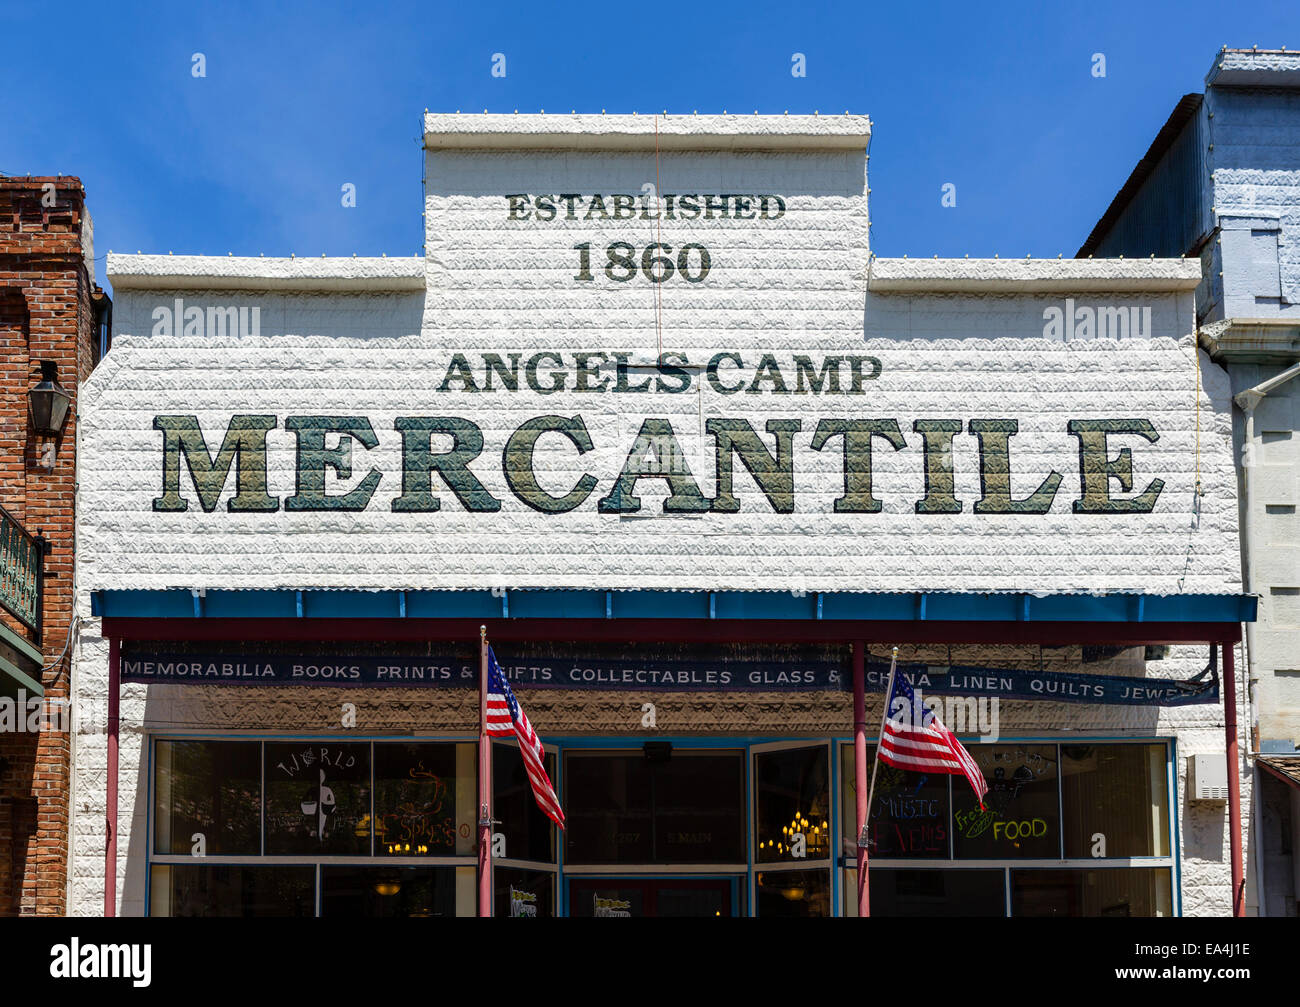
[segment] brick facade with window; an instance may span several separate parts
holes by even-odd
[[[80,179],[65,177],[0,177],[0,506],[31,535],[46,539],[40,632],[33,631],[7,611],[0,610],[0,623],[41,653],[43,670],[38,671],[47,701],[69,697],[70,658],[67,652],[73,593],[76,414],[78,388],[99,359],[99,319],[109,300],[95,285],[91,223]],[[0,731],[0,915],[62,915],[66,906],[70,738],[66,730]],[[27,392],[41,381],[41,361],[56,363],[58,383],[73,397],[68,417],[57,437],[38,436],[32,429]]]

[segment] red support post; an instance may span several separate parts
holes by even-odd
[[[1226,756],[1228,777],[1230,845],[1232,888],[1232,914],[1235,918],[1244,916],[1244,878],[1242,844],[1239,758],[1236,695],[1237,682],[1234,665],[1234,647],[1230,644],[1222,644],[1225,715]]]
[[[109,675],[107,705],[106,832],[104,895],[104,917],[114,917],[116,913],[117,834],[118,830],[118,769],[120,677],[120,641],[112,637],[109,642]]]
[[[866,743],[865,676],[865,642],[857,639],[853,644],[854,744],[855,762],[857,878],[858,890],[858,916],[864,917],[870,916],[868,872],[868,850],[865,842],[869,795]]]

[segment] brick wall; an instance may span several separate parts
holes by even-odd
[[[65,648],[72,614],[76,419],[77,388],[94,364],[95,318],[93,264],[84,191],[79,178],[0,178],[0,504],[32,534],[44,534],[51,547],[46,558],[42,632],[37,635],[4,611],[0,615],[5,624],[40,649],[48,666]],[[61,915],[65,909],[70,738],[65,732],[0,733],[0,915]],[[27,391],[40,380],[40,360],[57,362],[59,383],[74,397],[72,411],[60,437],[51,442],[33,434],[29,427]],[[46,697],[68,697],[70,661],[66,658],[42,674]]]

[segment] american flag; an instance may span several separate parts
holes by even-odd
[[[891,677],[892,684],[886,703],[886,718],[883,724],[878,753],[880,760],[899,769],[966,776],[983,808],[982,797],[989,789],[980,769],[969,753],[928,707],[922,704],[918,710],[914,691],[905,674],[896,671]]]
[[[530,784],[538,807],[562,829],[566,828],[564,816],[557,797],[544,767],[544,749],[500,669],[494,654],[489,646],[488,653],[488,676],[486,718],[486,733],[493,737],[517,737]]]

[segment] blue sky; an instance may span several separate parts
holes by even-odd
[[[1300,5],[1293,0],[1227,4],[1190,0],[1168,4],[1100,1],[1086,4],[858,3],[587,4],[488,3],[114,4],[7,5],[0,16],[9,45],[0,64],[0,172],[77,175],[83,179],[96,225],[96,250],[224,254],[415,254],[421,248],[420,115],[433,111],[727,111],[867,113],[875,123],[870,162],[873,249],[878,255],[1071,256],[1183,94],[1198,90],[1220,46],[1300,47]],[[340,206],[342,184],[357,187],[357,207]],[[506,54],[506,77],[491,76],[492,54]],[[806,55],[807,77],[790,74],[795,51]],[[957,207],[941,207],[941,188],[956,185]],[[1105,54],[1106,77],[1093,77],[1093,53]],[[206,78],[190,73],[196,51],[206,58]]]

